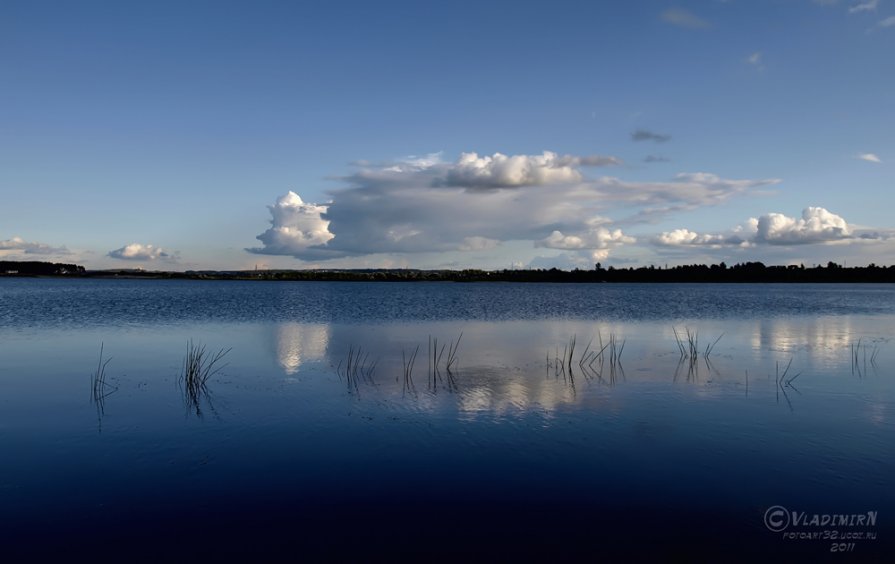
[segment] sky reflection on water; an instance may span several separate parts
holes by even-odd
[[[291,382],[293,391],[327,405],[370,398],[380,402],[406,403],[411,395],[416,409],[500,414],[528,410],[553,411],[563,405],[576,406],[626,386],[670,393],[678,386],[689,386],[691,400],[716,394],[748,394],[758,398],[785,388],[788,393],[855,395],[857,389],[871,388],[885,402],[893,389],[885,369],[891,363],[887,330],[894,319],[881,316],[840,316],[808,318],[710,321],[603,323],[563,320],[488,322],[466,321],[363,324],[274,323],[193,324],[164,329],[149,327],[125,333],[96,328],[77,332],[44,330],[38,336],[6,331],[3,337],[4,387],[12,387],[22,398],[57,397],[62,402],[82,396],[102,345],[109,363],[107,370],[123,396],[177,381],[186,342],[191,339],[204,343],[210,351],[232,347],[223,372],[210,383],[218,393],[250,386],[276,390]],[[340,377],[339,366],[346,363],[350,349],[364,349],[367,370],[375,364],[371,378],[352,388]],[[437,339],[439,349],[453,344],[462,333],[450,386],[443,351],[436,379],[429,354],[430,339]],[[685,340],[686,329],[698,338],[699,356],[695,363],[680,357],[674,330]],[[412,372],[413,394],[402,384],[403,362],[418,346],[420,351]],[[610,335],[624,348],[616,367],[607,360]],[[571,369],[556,366],[574,337],[576,348]],[[787,379],[801,372],[789,388],[773,385],[789,364]],[[608,346],[600,362],[595,355],[601,344]],[[717,341],[708,359],[704,356],[705,347]],[[855,347],[860,342],[859,363],[854,362]],[[580,364],[586,353],[592,362]]]

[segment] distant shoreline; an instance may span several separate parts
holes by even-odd
[[[90,279],[145,279],[295,281],[398,282],[462,282],[593,283],[895,283],[895,266],[844,267],[831,262],[824,266],[805,267],[801,265],[767,266],[759,262],[749,262],[728,266],[724,263],[709,265],[688,265],[665,268],[650,267],[604,268],[598,263],[594,269],[568,271],[556,269],[512,270],[487,271],[475,269],[453,270],[375,269],[204,271],[147,271],[131,269],[92,271],[78,265],[41,262],[24,262],[0,261],[0,278],[19,277],[40,277]]]

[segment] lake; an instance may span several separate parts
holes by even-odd
[[[726,285],[367,283],[21,279],[0,279],[0,544],[12,559],[71,558],[104,561],[225,559],[310,560],[421,558],[428,560],[581,560],[610,559],[752,560],[763,558],[882,560],[895,549],[895,379],[895,287],[887,285]],[[202,385],[183,366],[191,348],[204,353],[199,372],[220,354]]]

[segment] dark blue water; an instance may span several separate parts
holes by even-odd
[[[0,322],[8,327],[25,326],[76,327],[103,324],[160,324],[184,322],[352,322],[465,320],[570,319],[660,320],[712,318],[775,317],[798,315],[895,314],[895,289],[891,285],[765,284],[673,284],[656,286],[644,284],[569,284],[356,283],[133,280],[52,280],[0,279]]]
[[[60,560],[136,561],[481,560],[835,560],[882,561],[892,552],[895,515],[895,400],[892,287],[868,285],[625,285],[409,284],[15,280],[0,280],[0,546],[11,561]],[[224,365],[197,397],[189,397],[179,377],[189,340],[228,352]],[[838,527],[794,524],[776,533],[765,525],[765,513],[777,504],[796,514],[877,514],[874,526]],[[443,356],[433,371],[429,354],[433,338],[460,351],[450,374]],[[698,358],[682,360],[673,331],[698,333]],[[361,374],[346,375],[346,360],[358,349],[365,350]],[[101,346],[107,383],[93,393]],[[577,342],[570,369],[556,367],[573,339]],[[625,346],[615,364],[608,359],[609,341]],[[605,345],[608,350],[598,363],[585,355]],[[421,351],[407,381],[407,358]],[[855,533],[877,535],[872,539],[841,539]]]

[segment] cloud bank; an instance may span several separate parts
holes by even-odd
[[[0,257],[27,255],[68,255],[70,253],[66,247],[56,247],[42,243],[26,241],[19,237],[14,237],[11,239],[0,241]]]
[[[842,217],[821,207],[808,207],[803,210],[801,218],[790,217],[780,213],[769,213],[757,218],[750,218],[745,225],[736,227],[728,234],[701,234],[685,229],[678,229],[660,234],[652,241],[657,245],[670,247],[695,246],[719,247],[730,246],[749,247],[759,245],[774,245],[785,246],[815,244],[824,244],[862,240],[882,239],[881,234],[868,232],[857,233]]]
[[[258,254],[291,256],[303,260],[313,261],[387,253],[462,252],[486,252],[508,242],[526,242],[533,247],[570,251],[605,258],[612,250],[636,242],[606,215],[609,210],[643,211],[653,217],[673,210],[716,205],[755,186],[774,184],[778,180],[730,180],[705,172],[679,174],[670,180],[657,182],[628,182],[612,176],[589,178],[583,173],[583,167],[608,166],[620,162],[615,157],[560,155],[548,151],[538,155],[516,155],[463,153],[455,162],[444,162],[435,157],[374,165],[361,162],[359,171],[341,179],[345,186],[330,193],[331,201],[324,204],[305,203],[294,191],[278,198],[269,208],[271,227],[257,237],[262,245],[245,250]]]

